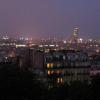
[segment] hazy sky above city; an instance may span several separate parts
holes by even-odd
[[[67,38],[70,36],[74,27],[80,27],[80,32],[79,32],[81,37],[89,37],[95,38],[100,37],[100,0],[0,0],[0,32],[5,34],[5,32],[6,32],[15,36],[20,34],[22,35],[36,37],[55,36]]]

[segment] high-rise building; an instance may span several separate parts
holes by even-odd
[[[78,41],[78,37],[79,33],[77,32],[79,32],[79,28],[74,28],[71,40],[72,43],[77,43]]]
[[[79,37],[79,28],[74,28],[72,35],[69,41],[70,46],[69,46],[72,51],[73,49],[76,50],[78,49]]]

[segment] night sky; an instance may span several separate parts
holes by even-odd
[[[21,35],[27,36],[31,36],[35,38],[42,37],[51,36],[55,35],[53,36],[68,38],[71,34],[74,27],[80,27],[80,37],[93,38],[99,38],[100,36],[100,0],[0,0],[0,32],[4,34],[7,32],[9,34],[14,36]]]

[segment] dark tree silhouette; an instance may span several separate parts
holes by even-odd
[[[25,100],[41,100],[43,98],[44,92],[45,88],[44,90],[44,85],[35,79],[35,77],[30,71],[26,70],[21,70],[15,65],[10,65],[6,64],[8,65],[2,65],[2,68],[0,70],[0,94],[1,92],[0,96],[0,100],[7,100],[5,99],[9,100],[7,99],[14,100],[20,100],[18,99]]]
[[[91,88],[91,100],[100,100],[100,74],[97,75],[93,77],[91,83],[92,81]]]

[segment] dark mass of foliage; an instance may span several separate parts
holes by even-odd
[[[0,65],[3,67],[0,67],[0,100],[100,100],[100,76],[98,75],[92,78],[91,83],[92,84],[87,84],[87,82],[81,83],[83,82],[78,81],[72,82],[69,86],[67,83],[58,87],[54,87],[50,89],[49,89],[41,82],[36,79],[36,76],[29,71],[27,70],[22,70],[17,67],[18,66],[13,66],[8,64],[6,65]]]

